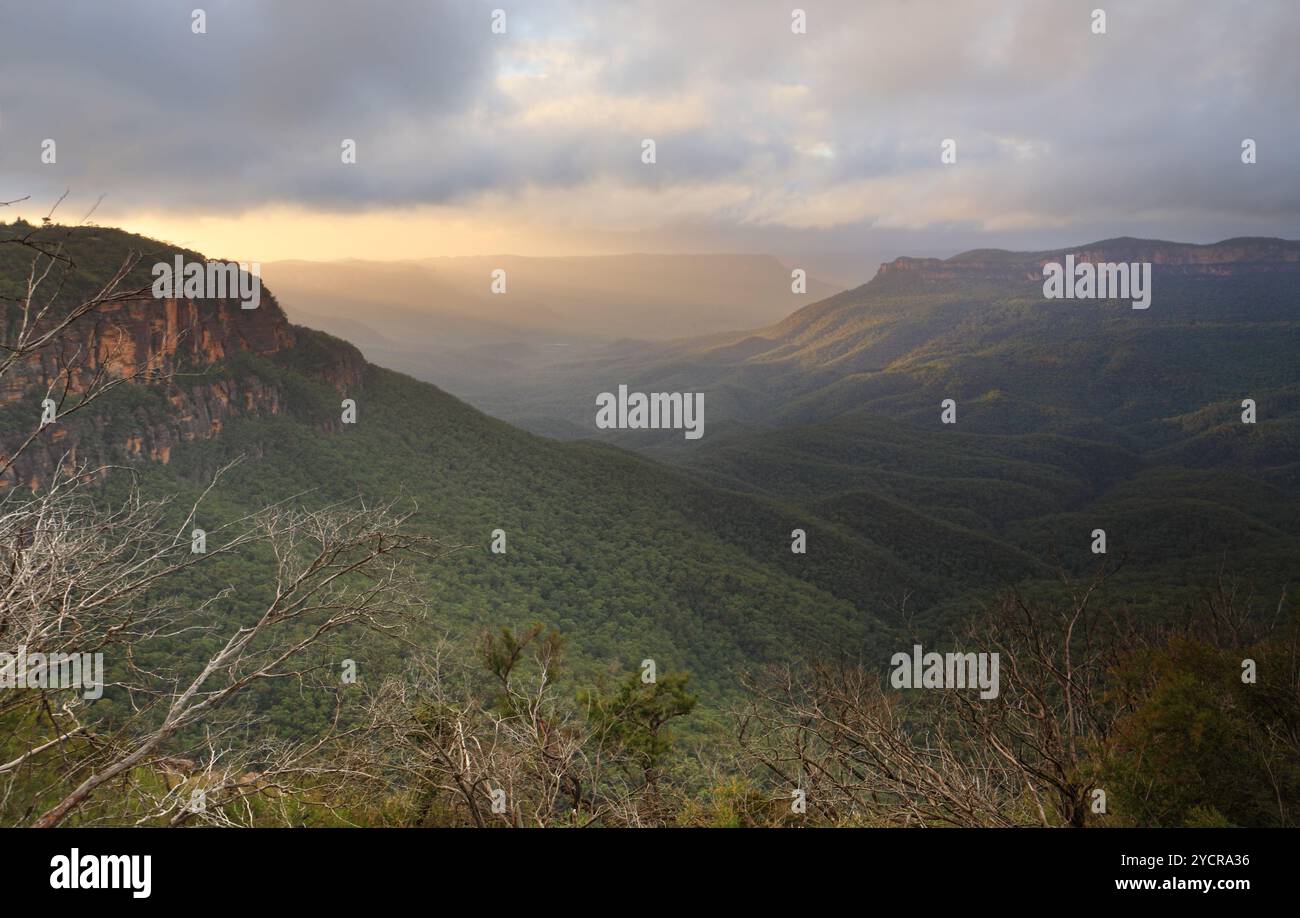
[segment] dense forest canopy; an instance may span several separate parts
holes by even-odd
[[[734,426],[662,461],[602,443],[549,441],[492,418],[428,383],[366,363],[350,343],[288,323],[270,290],[254,312],[224,301],[177,303],[164,322],[147,292],[150,262],[174,256],[173,247],[113,229],[0,226],[0,294],[4,299],[0,432],[6,488],[0,498],[0,633],[8,643],[104,653],[108,677],[102,700],[57,689],[0,688],[0,811],[6,824],[724,825],[1293,825],[1300,770],[1296,363],[1285,359],[1298,321],[1281,281],[1185,278],[1170,287],[1184,304],[1176,336],[1107,344],[1108,362],[1083,347],[1106,319],[1038,322],[1020,290],[893,288],[845,293],[792,317],[787,331],[832,364],[866,351],[841,336],[886,322],[895,341],[924,326],[931,343],[889,369],[847,372],[832,384],[813,364],[770,430],[748,429],[741,397],[732,400]],[[891,690],[888,660],[913,645],[1000,653],[1003,681],[999,698]],[[742,381],[743,366],[718,373],[718,389],[755,392],[796,371],[786,364]],[[1244,425],[1228,392],[1256,394],[1261,420]],[[937,421],[940,393],[957,395],[962,420],[950,430]],[[806,312],[842,332],[810,343]],[[1215,309],[1251,317],[1225,336]],[[1161,377],[1135,390],[1130,383],[1158,363]],[[956,308],[962,318],[947,336],[933,336]]]

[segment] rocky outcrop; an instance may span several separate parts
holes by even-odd
[[[359,351],[348,344],[290,324],[274,299],[264,292],[260,307],[247,311],[237,300],[135,299],[107,304],[73,324],[59,342],[9,369],[0,380],[0,456],[10,456],[40,423],[40,402],[51,382],[70,376],[72,400],[98,381],[132,378],[130,385],[148,387],[151,399],[103,398],[63,422],[47,426],[0,477],[0,493],[16,485],[37,489],[62,462],[65,468],[124,461],[169,462],[177,444],[216,436],[230,419],[243,415],[277,415],[290,409],[289,394],[277,383],[253,374],[232,373],[228,360],[242,352],[277,361],[311,340],[312,366],[296,361],[296,368],[343,393],[355,394],[361,387],[366,365]]]

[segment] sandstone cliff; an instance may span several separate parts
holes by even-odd
[[[154,380],[133,379],[128,385],[149,388],[155,397],[150,400],[119,398],[121,388],[70,417],[69,422],[49,425],[0,478],[0,492],[17,485],[38,488],[58,466],[151,460],[167,463],[176,444],[216,436],[229,419],[246,414],[277,415],[291,408],[291,396],[277,383],[257,375],[232,372],[231,359],[242,353],[275,360],[285,357],[310,340],[310,366],[298,354],[298,369],[345,394],[356,394],[363,383],[365,364],[357,348],[319,333],[290,325],[274,298],[264,291],[260,307],[246,311],[238,301],[139,298],[108,304],[74,323],[58,346],[46,348],[11,367],[0,379],[0,455],[10,455],[40,422],[40,402],[53,380],[57,392],[70,365],[72,402],[97,378],[116,379],[145,373],[166,378]],[[17,307],[7,306],[6,322],[13,322]]]

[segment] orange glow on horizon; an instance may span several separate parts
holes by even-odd
[[[400,260],[433,257],[495,254],[564,255],[596,254],[581,236],[549,228],[542,230],[514,222],[490,223],[481,218],[433,208],[372,211],[358,214],[319,213],[285,206],[271,206],[240,214],[218,215],[188,215],[165,212],[95,214],[91,221],[193,249],[210,257],[261,262],[295,259],[322,261],[352,258],[371,260]],[[21,216],[37,224],[44,214],[11,213],[7,217]],[[60,213],[56,216],[71,223],[71,213]]]

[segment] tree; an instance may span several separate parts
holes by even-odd
[[[406,532],[410,511],[353,500],[315,508],[299,506],[301,495],[209,529],[207,550],[195,553],[190,535],[201,506],[227,469],[220,470],[188,509],[169,499],[145,499],[130,471],[64,458],[30,494],[12,486],[0,498],[0,641],[35,654],[101,654],[112,677],[105,691],[118,701],[110,718],[88,700],[86,688],[43,677],[0,689],[0,721],[12,728],[0,746],[1,799],[10,819],[48,828],[78,816],[93,822],[96,799],[110,785],[114,791],[107,818],[232,819],[219,804],[204,816],[186,810],[174,783],[157,780],[156,768],[198,749],[197,770],[216,803],[286,790],[285,779],[308,777],[317,784],[334,771],[320,754],[330,734],[299,745],[258,736],[234,702],[256,685],[293,679],[333,692],[313,654],[337,633],[359,629],[397,634],[424,609],[409,562],[437,557],[445,550],[433,540]],[[141,295],[121,286],[139,258],[132,255],[89,295],[66,302],[61,293],[77,270],[53,227],[0,240],[33,252],[29,276],[17,301],[6,304],[0,339],[0,378],[24,371],[56,405],[55,421],[85,408],[117,385],[156,383],[168,377],[160,366],[131,364],[113,342],[113,328],[93,321],[105,305]],[[265,601],[247,617],[231,621],[230,587],[196,599],[191,585],[196,571],[255,556],[263,558],[270,582],[241,591],[246,602],[259,592]],[[0,476],[9,470],[48,425],[34,417],[30,433],[20,433],[0,458]],[[109,476],[127,479],[126,497],[113,504],[97,486]],[[212,650],[199,656],[175,652],[184,645]],[[16,677],[19,657],[12,653],[3,665]]]
[[[640,770],[646,791],[653,807],[659,807],[662,802],[659,786],[663,761],[673,746],[673,736],[666,726],[672,719],[690,714],[698,699],[686,690],[689,673],[667,673],[650,683],[644,683],[639,672],[627,676],[612,694],[589,691],[582,694],[580,701],[585,705],[590,721],[620,749],[627,753]]]

